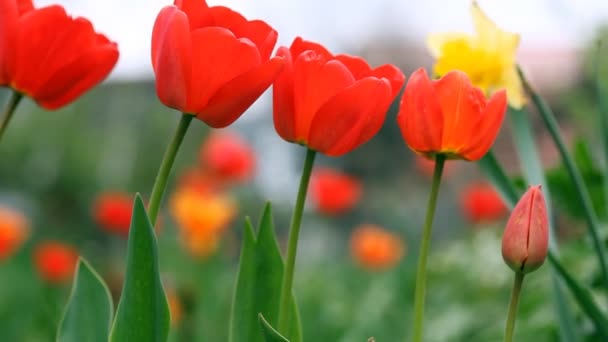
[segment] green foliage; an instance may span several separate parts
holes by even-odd
[[[267,342],[289,342],[289,340],[287,339],[278,332],[265,320],[263,315],[260,312],[259,317],[259,322],[264,337],[264,341]]]
[[[107,342],[108,340],[113,314],[113,305],[111,296],[107,287],[101,278],[85,260],[80,259],[78,265],[70,298],[63,318],[58,330],[57,339],[58,342]]]
[[[253,227],[249,219],[246,220],[233,305],[230,327],[230,342],[264,342],[257,316],[261,313],[272,322],[276,322],[278,318],[278,312],[280,292],[284,266],[278,245],[276,241],[271,206],[267,204],[259,224],[259,230],[256,238]],[[292,298],[292,322],[289,335],[293,341],[302,341],[298,310]]]
[[[146,212],[141,196],[137,195],[135,201],[129,235],[127,265],[125,280],[113,327],[111,333],[111,342],[118,342],[126,341],[133,342],[165,342],[168,337],[170,319],[168,305],[161,281],[158,263],[158,257],[155,234]]]

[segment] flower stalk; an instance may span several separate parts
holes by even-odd
[[[9,98],[6,108],[3,114],[2,120],[0,124],[0,140],[1,140],[6,129],[15,112],[18,105],[23,97],[21,93],[13,91]]]
[[[513,340],[514,330],[519,300],[525,273],[521,272],[514,272],[515,274],[514,281],[512,289],[509,307],[505,330],[505,335],[504,342],[512,342]]]

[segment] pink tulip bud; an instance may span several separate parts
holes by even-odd
[[[527,273],[534,271],[542,265],[546,257],[548,249],[548,222],[547,211],[544,197],[541,190],[541,185],[531,186],[515,206],[507,223],[502,242],[502,252],[503,258],[509,267],[516,272]]]

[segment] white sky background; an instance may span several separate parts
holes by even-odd
[[[249,19],[264,19],[279,32],[279,45],[289,45],[295,36],[299,35],[307,39],[321,42],[335,52],[341,52],[355,45],[363,38],[380,34],[384,31],[393,32],[422,42],[428,33],[453,30],[471,31],[470,0],[374,0],[370,1],[350,0],[208,0],[210,5],[225,5],[239,11]],[[599,23],[608,21],[608,0],[477,0],[483,10],[505,30],[522,33],[522,47],[543,44],[570,47],[585,44],[591,36]],[[118,43],[121,54],[118,64],[112,75],[113,79],[151,78],[150,51],[150,37],[155,18],[161,8],[173,2],[163,0],[35,0],[36,7],[58,2],[63,5],[70,14],[89,18],[97,30]]]

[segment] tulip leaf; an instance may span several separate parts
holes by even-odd
[[[518,192],[498,162],[492,151],[489,151],[483,158],[478,161],[478,165],[484,174],[493,184],[499,192],[507,205],[512,208],[517,203],[519,196]]]
[[[261,313],[259,315],[259,323],[261,327],[265,342],[289,342],[289,340],[287,339],[274,329],[265,319]]]
[[[165,342],[168,337],[170,319],[167,301],[160,278],[156,240],[153,228],[146,213],[142,199],[138,194],[135,199],[131,224],[129,234],[126,273],[121,297],[119,302],[116,316],[111,333],[111,342],[118,342],[126,341],[133,342]]]
[[[257,237],[249,219],[246,219],[235,292],[233,299],[229,342],[265,342],[258,320],[258,315],[262,314],[271,322],[277,323],[278,317],[279,300],[284,266],[279,247],[276,240],[271,208],[269,202],[265,207],[259,226]],[[294,299],[292,298],[291,326],[287,335],[293,342],[300,342],[302,338],[298,311]]]
[[[107,342],[113,314],[113,305],[111,296],[109,291],[102,279],[85,260],[80,259],[77,268],[68,305],[58,329],[57,338],[57,342]]]

